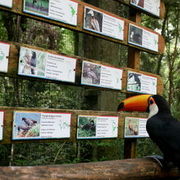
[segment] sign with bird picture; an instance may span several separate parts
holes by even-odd
[[[157,52],[158,52],[159,35],[157,33],[153,32],[151,32],[139,26],[133,25],[134,24],[129,24],[128,42],[130,44],[131,44],[147,49]]]
[[[77,135],[77,139],[89,139],[106,138],[116,138],[118,135],[118,117],[116,116],[93,116],[83,115],[79,115],[78,118],[78,124]]]
[[[146,127],[147,119],[145,118],[128,117],[127,117],[125,118],[125,122],[124,137],[127,138],[136,138],[145,137],[149,137],[148,132],[147,134]]]
[[[0,0],[0,5],[5,6],[7,7],[12,8],[12,0]]]
[[[70,138],[70,129],[71,117],[71,113],[64,113],[44,112],[32,112],[20,111],[16,111],[14,112],[13,125],[13,140],[17,140],[24,139],[22,140],[29,139],[45,139],[64,138]]]
[[[83,61],[82,65],[81,84],[86,85],[101,87],[106,88],[115,89],[119,90],[122,89],[122,69],[112,67],[103,65],[90,62],[86,61]]]
[[[62,22],[68,24],[76,26],[77,24],[77,19],[78,3],[74,1],[70,0],[24,0],[24,11],[25,13],[29,13],[35,15],[41,16],[46,18],[51,19]]]
[[[131,71],[128,71],[127,84],[127,91],[142,93],[149,94],[157,94],[157,79],[156,77],[143,74]]]
[[[132,5],[141,9],[143,9],[143,10],[152,14],[159,17],[160,15],[160,0],[131,0],[130,3]]]
[[[4,118],[4,112],[2,111],[0,111],[0,140],[4,139],[3,138],[3,132]]]
[[[91,31],[107,36],[117,39],[122,40],[124,40],[124,20],[121,19],[96,10],[89,7],[85,7],[84,10],[84,29]]]
[[[1,42],[0,43],[0,72],[7,72],[8,70],[8,60],[10,48],[10,44],[5,43]]]
[[[75,79],[76,59],[74,58],[69,57],[56,54],[54,54],[38,50],[24,47],[21,47],[20,50],[19,63],[18,74],[21,75],[35,77],[48,79],[62,81],[75,83]]]

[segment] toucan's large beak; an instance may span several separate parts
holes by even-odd
[[[135,111],[146,112],[148,108],[148,99],[153,95],[136,95],[138,96],[133,96],[126,99],[121,102],[118,107],[118,111]]]

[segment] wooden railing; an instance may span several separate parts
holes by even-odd
[[[141,159],[131,159],[111,161],[88,163],[71,164],[52,166],[20,166],[0,167],[0,179],[15,180],[58,180],[56,179],[63,180],[155,180],[166,179],[171,180],[175,179],[180,178],[180,171],[176,168],[168,169],[162,169],[158,163],[149,158],[145,158]]]

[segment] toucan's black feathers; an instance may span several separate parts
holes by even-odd
[[[172,163],[180,168],[180,121],[177,121],[171,114],[171,112],[169,106],[167,102],[162,96],[158,95],[138,95],[126,99],[122,101],[118,108],[119,111],[137,111],[144,112],[148,110],[149,114],[146,126],[147,131],[150,137],[158,146],[162,152],[164,157],[164,162],[167,162],[167,166],[165,167],[169,167],[169,164],[173,164]]]
[[[158,95],[154,95],[152,96],[156,103],[159,108],[159,112],[162,112],[171,113],[170,110],[169,106],[167,102],[162,96]]]
[[[180,167],[180,122],[173,118],[170,111],[168,104],[164,98],[158,95],[153,95],[155,96],[152,96],[155,101],[155,102],[158,107],[158,113],[150,118],[148,119],[146,127],[147,131],[148,132],[150,137],[158,146],[164,155],[165,160],[168,162],[173,162],[176,166]]]
[[[118,111],[124,108],[124,104],[125,103],[121,102],[118,107],[117,109]]]

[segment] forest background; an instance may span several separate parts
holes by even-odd
[[[11,13],[0,11],[0,41],[7,40],[36,46],[57,51],[69,55],[75,55],[106,62],[118,67],[127,67],[128,47],[101,39],[80,33],[27,18],[11,14]],[[95,110],[116,111],[118,103],[126,96],[123,93],[98,90],[83,87],[66,86],[61,84],[43,82],[39,83],[35,79],[29,80],[17,79],[0,76],[0,106],[27,107],[70,109]],[[0,165],[38,165],[70,163],[96,161],[119,159],[123,159],[124,139],[117,140],[93,140],[79,141],[75,143],[64,142],[46,143],[33,143],[4,145],[0,145]],[[166,8],[166,13],[164,19],[160,19],[152,18],[146,15],[142,14],[142,24],[157,31],[164,36],[166,43],[166,48],[164,54],[160,55],[153,55],[143,52],[141,54],[141,70],[153,73],[158,74],[163,78],[164,86],[164,96],[169,103],[173,114],[177,119],[180,119],[180,46],[179,38],[180,22],[180,4],[179,0],[164,0]],[[126,6],[115,0],[85,0],[83,1],[96,6],[125,18],[129,18],[129,7]],[[137,156],[142,157],[148,155],[160,153],[159,151],[149,138],[138,140]]]

